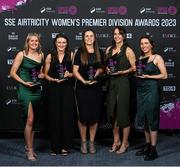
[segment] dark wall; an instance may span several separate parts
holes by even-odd
[[[81,42],[82,31],[87,28],[91,28],[96,31],[100,47],[104,49],[111,44],[112,37],[111,33],[114,26],[123,25],[127,31],[127,38],[129,43],[135,51],[137,58],[139,55],[139,39],[141,35],[150,34],[153,38],[156,45],[156,51],[161,55],[162,55],[166,63],[169,76],[167,80],[162,82],[163,100],[177,99],[180,95],[180,80],[178,77],[178,68],[180,64],[179,36],[180,28],[179,24],[180,20],[179,11],[180,5],[180,1],[176,0],[158,0],[154,1],[150,0],[140,0],[136,1],[130,0],[93,0],[89,1],[81,0],[68,1],[62,0],[30,0],[20,6],[15,6],[20,0],[5,1],[0,2],[1,7],[0,12],[0,57],[0,99],[0,130],[22,130],[21,113],[16,94],[17,86],[14,80],[8,77],[9,71],[13,60],[17,52],[23,49],[25,39],[28,32],[37,32],[41,34],[43,49],[46,56],[51,49],[53,37],[55,36],[55,33],[63,32],[69,37],[71,50],[73,50],[79,46]],[[53,24],[53,21],[59,21],[58,25]],[[45,108],[42,111],[43,115],[46,115]],[[8,9],[1,8],[5,6]],[[48,23],[44,22],[45,19]]]

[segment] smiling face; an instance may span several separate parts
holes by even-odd
[[[39,47],[39,40],[37,36],[31,36],[29,39],[28,44],[28,48],[31,50],[37,50]]]
[[[95,41],[95,34],[91,31],[86,31],[84,35],[84,41],[85,45],[93,45]]]
[[[122,32],[121,34],[119,30],[117,27],[114,31],[113,35],[115,43],[118,44],[123,42],[124,38],[124,35],[123,37]]]
[[[149,39],[145,38],[142,38],[140,42],[140,46],[141,50],[144,54],[152,54],[152,51],[153,47],[150,42]]]
[[[61,51],[65,51],[65,50],[67,46],[67,40],[64,38],[60,37],[56,39],[56,44],[55,42],[57,49],[57,50]]]

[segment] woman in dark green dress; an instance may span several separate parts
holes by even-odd
[[[167,73],[163,58],[159,55],[155,54],[153,50],[154,46],[154,44],[152,40],[149,36],[143,36],[140,40],[141,55],[139,59],[136,64],[137,64],[137,72],[141,72],[139,74],[137,73],[138,80],[137,87],[137,114],[136,121],[137,127],[143,127],[145,135],[146,143],[141,150],[137,151],[136,154],[138,156],[145,155],[144,159],[145,161],[152,160],[158,157],[156,149],[157,139],[157,135],[159,126],[160,96],[160,89],[158,80],[167,78]]]
[[[135,55],[132,49],[127,45],[126,40],[126,34],[125,30],[121,27],[116,27],[113,31],[113,39],[112,46],[108,47],[106,51],[106,57],[107,73],[109,73],[110,77],[109,82],[109,86],[107,96],[107,110],[108,118],[112,121],[114,141],[111,150],[108,151],[112,152],[116,152],[117,154],[121,154],[125,152],[129,146],[128,139],[130,129],[130,125],[131,125],[129,112],[130,98],[130,85],[128,77],[128,74],[134,71],[135,71]],[[122,141],[121,143],[119,132],[119,127],[123,128],[123,136]]]
[[[72,147],[74,127],[74,93],[73,89],[74,85],[74,81],[72,71],[72,62],[73,54],[69,50],[69,41],[67,37],[63,34],[58,34],[54,41],[54,49],[47,57],[45,63],[45,77],[49,82],[49,92],[48,99],[49,99],[48,103],[49,107],[48,108],[49,130],[51,146],[51,155],[57,155],[58,151],[62,155],[67,155]]]
[[[11,77],[15,79],[17,81],[19,85],[18,90],[18,98],[20,103],[22,107],[24,120],[25,120],[25,126],[24,133],[26,146],[25,144],[25,150],[27,154],[27,159],[32,161],[36,160],[36,155],[33,150],[34,129],[36,128],[36,116],[39,109],[39,105],[41,97],[41,90],[40,83],[39,79],[44,77],[44,74],[42,73],[43,55],[42,50],[41,52],[40,36],[36,33],[29,33],[26,39],[24,50],[19,52],[16,56],[13,63],[10,73]]]

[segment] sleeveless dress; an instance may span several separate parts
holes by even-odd
[[[61,152],[61,149],[65,149],[68,150],[72,147],[72,143],[74,131],[74,108],[75,104],[74,99],[74,92],[73,88],[74,84],[74,79],[72,78],[68,78],[68,79],[62,82],[63,83],[50,82],[49,85],[48,108],[49,130],[51,145],[51,150],[57,152],[57,151]],[[51,62],[50,66],[49,75],[53,78],[59,78],[59,74],[58,69],[60,65],[64,67],[64,73],[67,69],[70,72],[72,72],[72,63],[70,59],[69,61],[66,55],[65,55],[61,63],[60,64],[58,57],[56,56],[52,56],[51,54]]]
[[[107,108],[107,112],[108,120],[111,121],[115,113],[116,116],[117,124],[117,125],[122,128],[124,128],[130,125],[129,105],[130,101],[130,85],[127,73],[126,75],[124,75],[110,76],[109,80],[109,84],[106,101]],[[126,47],[124,47],[119,54],[112,55],[112,50],[111,48],[110,51],[111,58],[114,58],[117,62],[117,63],[116,67],[118,71],[125,70],[129,69],[130,65],[128,60],[126,56]]]
[[[160,90],[159,81],[156,79],[144,79],[138,78],[137,85],[137,109],[136,124],[137,128],[144,128],[144,126],[145,124],[145,128],[149,128],[153,131],[158,130],[159,126],[159,122],[160,102]],[[148,62],[144,70],[144,74],[152,75],[156,75],[160,73],[159,69],[158,68],[154,63],[153,60],[150,62]]]
[[[77,80],[76,85],[75,93],[76,97],[77,109],[79,121],[84,124],[92,124],[98,122],[99,120],[102,107],[102,86],[100,81],[92,85],[84,85],[81,81]],[[90,53],[89,60],[88,59],[89,64],[87,65],[83,65],[81,61],[81,54],[79,50],[76,53],[74,61],[74,65],[78,65],[79,67],[79,72],[81,75],[85,80],[89,80],[88,75],[89,67],[92,66],[93,66],[94,71],[95,70],[102,67],[102,61],[99,63],[94,63],[95,57],[95,53]],[[101,56],[101,60],[102,60],[103,54],[101,50],[100,52]]]
[[[18,83],[18,92],[17,90],[18,95],[18,99],[22,108],[23,112],[23,116],[25,123],[28,115],[28,108],[30,103],[32,104],[34,116],[34,126],[37,126],[35,125],[37,121],[36,115],[38,115],[37,113],[40,107],[41,92],[41,88],[40,85],[35,86],[31,87],[28,87],[20,83]],[[19,71],[19,75],[21,79],[27,82],[33,82],[33,78],[31,76],[33,71],[37,71],[36,72],[37,75],[35,76],[37,79],[37,76],[40,71],[41,67],[43,63],[42,60],[40,63],[36,61],[31,59],[24,55],[23,58]]]

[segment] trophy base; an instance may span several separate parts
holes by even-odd
[[[110,72],[112,71],[108,72],[107,76],[108,75],[116,75],[118,71],[116,71]]]
[[[37,86],[41,85],[41,82],[37,82],[32,84],[34,85],[32,86]]]
[[[67,76],[66,78],[62,77],[64,78],[57,78],[60,80],[68,80]]]

